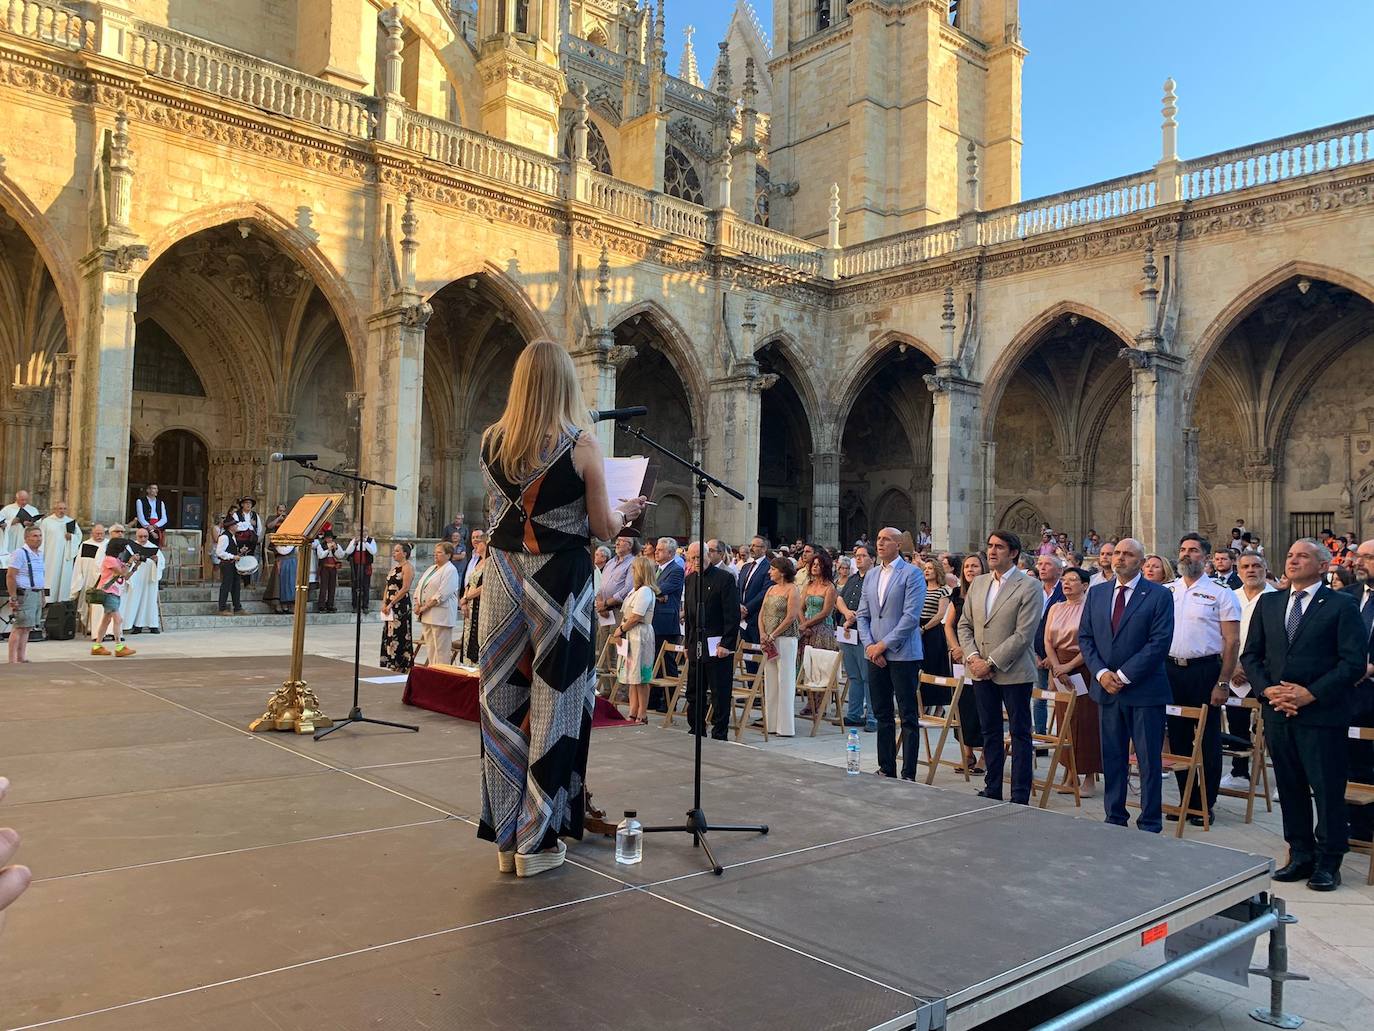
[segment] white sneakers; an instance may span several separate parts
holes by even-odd
[[[1248,779],[1236,776],[1232,774],[1225,774],[1220,781],[1220,788],[1230,790],[1244,791],[1248,792],[1250,788],[1250,783]]]

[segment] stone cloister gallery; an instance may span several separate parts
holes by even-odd
[[[30,488],[41,505],[65,496],[84,520],[123,518],[144,483],[160,482],[176,524],[194,525],[247,492],[273,505],[318,485],[268,454],[304,450],[400,485],[372,505],[378,536],[429,536],[457,510],[481,518],[476,436],[500,409],[513,360],[527,340],[548,335],[570,348],[592,405],[648,404],[646,431],[739,484],[747,500],[713,508],[720,535],[738,541],[756,529],[836,543],[880,526],[930,520],[938,543],[965,547],[992,523],[1134,533],[1160,547],[1187,525],[1225,529],[1239,516],[1271,542],[1324,526],[1374,533],[1374,118],[1364,118],[1206,157],[1180,158],[1175,85],[1165,83],[1158,163],[1146,170],[1044,199],[1020,199],[1022,37],[1017,0],[864,0],[847,6],[776,0],[770,41],[743,0],[703,83],[690,38],[676,76],[666,70],[663,7],[603,0],[411,0],[389,7],[363,0],[2,0],[0,33],[0,494]],[[690,485],[663,469],[651,530],[686,534]],[[606,424],[604,444],[631,450]]]

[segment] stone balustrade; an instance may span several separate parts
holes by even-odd
[[[674,235],[702,242],[710,242],[711,222],[709,212],[704,207],[630,184],[592,171],[588,176],[584,202],[615,217]]]
[[[137,21],[125,35],[123,59],[159,78],[355,138],[368,139],[373,135],[372,99],[291,69],[199,39]]]
[[[7,31],[19,36],[43,41],[74,50],[96,50],[98,42],[98,24],[82,13],[46,0],[0,0],[4,7],[4,26]]]
[[[838,260],[838,276],[846,278],[922,262],[949,254],[959,247],[960,231],[958,222],[948,222],[916,229],[866,242],[843,249]]]
[[[1179,175],[1178,197],[1185,200],[1192,200],[1355,165],[1374,159],[1374,116],[1368,116],[1184,162]]]
[[[729,217],[722,220],[721,244],[755,258],[786,266],[807,275],[820,276],[825,250],[809,242],[737,217]]]
[[[448,121],[407,109],[402,113],[399,143],[406,148],[438,162],[502,183],[547,197],[560,198],[564,196],[564,175],[562,163],[540,153],[467,129]]]
[[[992,245],[1127,215],[1154,206],[1158,199],[1154,172],[1144,172],[982,213],[979,217],[978,243]]]

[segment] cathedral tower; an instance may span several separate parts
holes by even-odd
[[[559,67],[560,7],[558,0],[478,0],[478,69],[483,85],[482,130],[491,135],[553,156],[558,153],[560,103],[566,87]]]
[[[823,242],[826,233],[830,183],[839,183],[845,245],[951,219],[975,203],[965,182],[967,144],[973,142],[981,171],[979,207],[994,208],[1020,200],[1021,74],[1026,51],[1020,44],[1017,0],[776,0],[774,9],[773,110],[770,156],[773,183],[798,187],[794,195],[775,204],[771,224],[792,234]]]

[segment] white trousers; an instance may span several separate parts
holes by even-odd
[[[795,732],[796,661],[798,638],[793,636],[774,639],[778,654],[776,658],[767,660],[764,665],[765,693],[764,707],[769,732],[785,736],[792,736]]]
[[[452,659],[452,643],[453,627],[422,623],[423,628],[420,646],[424,650],[425,664],[450,664]],[[417,663],[419,659],[419,648],[415,654]]]

